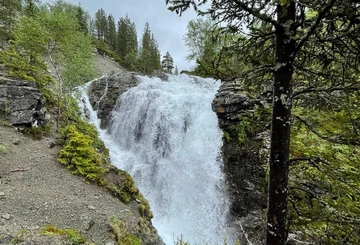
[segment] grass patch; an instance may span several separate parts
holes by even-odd
[[[54,226],[50,225],[46,225],[41,231],[40,234],[42,235],[53,236],[57,235],[66,237],[71,245],[75,245],[84,244],[86,243],[86,239],[84,237],[79,231],[72,229],[60,229]]]
[[[127,229],[127,225],[125,221],[123,219],[114,217],[113,215],[110,220],[110,224],[109,225],[111,230],[114,234],[118,245],[142,245],[141,239],[135,235],[128,232]]]
[[[2,154],[6,152],[7,146],[6,144],[0,144],[0,154]]]

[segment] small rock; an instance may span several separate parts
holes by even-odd
[[[5,213],[7,214],[4,214],[1,216],[3,219],[10,220],[11,216],[12,215]]]
[[[49,146],[50,149],[55,147],[57,145],[53,142],[51,142]]]
[[[88,208],[91,210],[95,210],[97,209],[93,206],[89,205]]]
[[[21,143],[22,142],[18,139],[14,141],[13,144],[16,145],[20,145]]]
[[[5,198],[5,193],[4,192],[0,192],[0,199]]]

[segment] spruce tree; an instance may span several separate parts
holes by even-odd
[[[98,40],[104,40],[105,38],[105,34],[107,26],[107,20],[105,11],[101,8],[96,12],[94,20],[94,24],[96,35]]]
[[[149,23],[145,24],[144,32],[142,38],[141,45],[139,62],[140,70],[145,73],[149,74],[155,70],[161,68],[160,61],[160,54],[157,41],[155,40],[154,36],[151,32]]]
[[[89,32],[88,20],[89,18],[87,14],[83,9],[80,4],[76,7],[76,16],[78,23],[79,28],[78,26],[79,31],[83,32],[84,34],[88,34]]]
[[[114,18],[110,13],[107,18],[107,25],[105,41],[109,44],[111,48],[116,49],[116,37],[117,35],[116,30],[116,26]]]

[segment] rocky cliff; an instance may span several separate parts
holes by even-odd
[[[101,121],[100,128],[106,128],[111,120],[111,113],[113,109],[120,94],[124,93],[129,89],[139,84],[140,80],[136,77],[137,73],[125,72],[121,72],[116,74],[114,73],[104,76],[98,79],[91,84],[88,91],[89,97],[90,102],[92,106],[97,112],[98,117]]]
[[[43,100],[40,91],[36,88],[36,84],[32,82],[24,80],[20,80],[12,78],[7,75],[6,70],[4,66],[0,65],[0,115],[7,118],[12,125],[20,125],[29,126],[40,125],[44,125],[49,119],[43,106]]]
[[[246,148],[239,144],[237,139],[238,135],[231,139],[227,139],[224,137],[222,149],[224,168],[229,190],[231,205],[231,216],[242,226],[238,229],[243,230],[249,235],[249,239],[256,244],[261,244],[262,237],[264,233],[262,221],[262,210],[266,208],[265,183],[265,164],[260,155],[259,151],[253,148]],[[249,113],[253,113],[255,105],[262,106],[261,100],[252,99],[245,95],[240,82],[233,81],[231,82],[223,82],[212,104],[213,111],[217,113],[220,128],[227,133],[231,132],[232,127],[237,125],[240,121],[239,115],[244,115]],[[243,239],[245,244],[247,239]],[[254,138],[251,140],[259,140]]]

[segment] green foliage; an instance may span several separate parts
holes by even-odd
[[[223,135],[227,141],[235,140],[245,151],[249,151],[252,149],[260,149],[264,146],[264,142],[260,139],[254,139],[261,133],[265,131],[265,129],[269,127],[271,114],[270,114],[269,110],[256,105],[253,112],[249,112],[243,115],[239,115],[239,122],[235,125],[231,126],[230,130]]]
[[[0,144],[0,154],[5,153],[7,148],[7,145],[3,144]]]
[[[21,8],[21,0],[0,0],[0,47],[2,47],[5,41],[7,41],[12,38],[12,35],[11,28],[14,23],[16,19],[16,15],[20,12]]]
[[[291,153],[293,160],[290,170],[289,187],[289,219],[290,229],[296,231],[302,231],[305,240],[318,244],[356,244],[360,243],[359,231],[360,218],[360,181],[360,174],[357,170],[360,159],[360,150],[358,146],[354,146],[350,144],[343,144],[335,143],[320,137],[298,120],[293,126],[291,146]],[[346,128],[345,117],[341,111],[331,114],[307,111],[307,121],[312,124],[312,130],[322,134],[326,132],[338,133],[343,132]],[[296,112],[298,116],[302,115],[306,111],[298,109]],[[320,120],[327,123],[319,123]]]
[[[190,243],[185,241],[182,235],[181,235],[179,239],[179,236],[175,242],[174,240],[174,245],[191,245]],[[222,245],[229,245],[226,238],[225,240],[224,238],[224,243],[223,241]],[[241,241],[236,241],[234,245],[241,245],[240,242]],[[207,245],[207,244],[208,243],[204,244]]]
[[[141,238],[139,238],[133,234],[129,233],[127,230],[127,224],[123,219],[114,217],[111,217],[109,226],[114,234],[119,245],[141,245],[142,243],[140,239]]]
[[[65,139],[65,144],[64,148],[60,151],[58,159],[60,163],[65,165],[75,174],[82,175],[91,181],[101,181],[105,172],[104,168],[102,168],[102,159],[100,154],[96,152],[94,148],[92,147],[93,141],[91,137],[80,132],[77,129],[74,125],[70,125],[65,127],[63,132]]]
[[[29,135],[35,140],[40,140],[45,136],[49,136],[51,131],[51,125],[44,125],[46,126],[32,127],[27,127],[20,130],[23,133],[27,135]]]
[[[84,237],[79,231],[72,229],[61,229],[51,225],[47,225],[41,230],[40,234],[42,235],[53,236],[57,235],[66,237],[68,240],[69,244],[74,245],[86,244],[86,240]]]
[[[140,52],[139,63],[139,67],[142,72],[146,74],[150,74],[155,70],[159,70],[161,69],[160,60],[160,53],[157,41],[155,40],[154,36],[151,31],[149,23],[145,24],[144,32],[142,38]]]
[[[48,74],[46,64],[37,57],[30,57],[24,54],[19,53],[14,46],[11,46],[5,51],[0,50],[0,63],[4,64],[8,69],[10,77],[11,76],[30,81],[36,82],[37,86],[41,89],[46,89],[47,86],[54,84],[52,77]],[[50,97],[46,96],[46,98],[53,97],[53,93],[48,96]]]
[[[114,59],[117,63],[122,64],[123,61],[122,60],[118,54],[113,50],[112,49],[108,44],[101,40],[95,39],[93,39],[92,43],[96,48],[100,55],[105,55]]]

